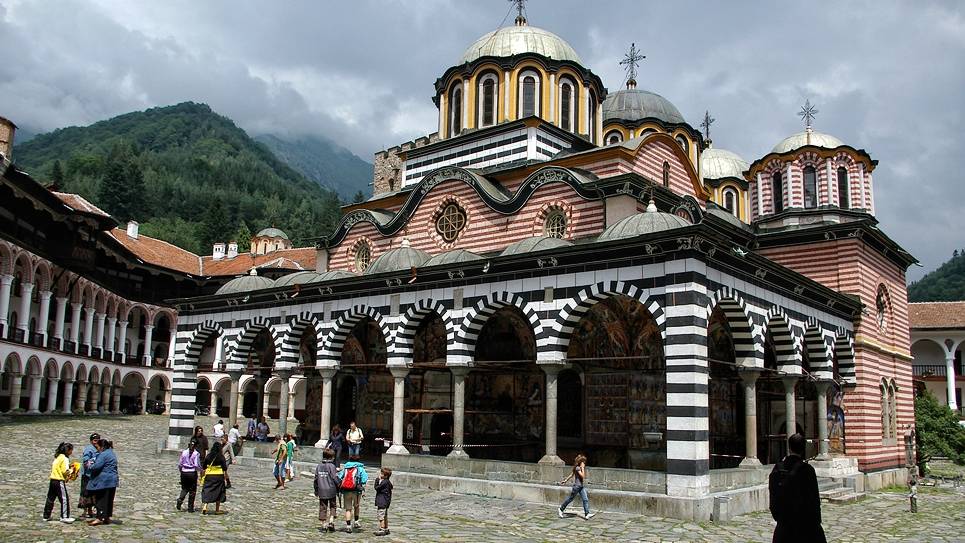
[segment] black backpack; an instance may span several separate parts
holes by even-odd
[[[770,499],[769,508],[775,521],[780,522],[784,519],[788,519],[788,514],[792,512],[793,491],[790,488],[793,479],[796,474],[798,469],[804,462],[799,460],[788,470],[786,466],[787,458],[776,464],[769,476],[769,491]]]

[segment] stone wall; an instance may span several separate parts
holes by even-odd
[[[402,175],[404,162],[401,155],[406,151],[425,146],[440,140],[437,132],[379,152],[375,153],[374,158],[373,196],[397,191],[404,185]]]

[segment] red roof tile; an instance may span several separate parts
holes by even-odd
[[[191,252],[164,241],[146,236],[140,235],[135,239],[128,236],[126,230],[119,228],[115,228],[107,233],[145,262],[157,266],[195,275],[201,275],[201,261],[200,257]]]
[[[965,328],[965,301],[956,301],[952,302],[925,302],[909,304],[909,323],[911,329],[934,329]]]
[[[202,257],[203,275],[218,276],[239,275],[247,273],[252,268],[276,268],[300,270],[314,270],[316,263],[316,250],[311,247],[276,250],[262,255],[253,255],[249,253],[243,253],[233,258],[223,258],[215,261],[210,255]]]
[[[67,205],[72,208],[79,211],[110,217],[110,215],[106,212],[97,207],[78,194],[66,193],[51,191],[51,192]]]

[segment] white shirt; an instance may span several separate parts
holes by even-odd
[[[219,438],[223,436],[224,436],[224,425],[222,424],[216,424],[213,428],[213,435],[215,438]]]
[[[228,442],[231,444],[235,444],[240,437],[240,431],[236,428],[231,428],[228,433]]]

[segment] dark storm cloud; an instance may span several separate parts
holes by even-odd
[[[432,84],[476,37],[497,27],[511,9],[507,2],[442,0],[346,2],[129,2],[59,3],[0,0],[0,48],[8,53],[0,67],[0,113],[35,131],[88,123],[131,110],[189,100],[206,102],[253,133],[321,134],[333,138],[367,159],[373,151],[436,130]],[[816,127],[868,152],[881,163],[875,172],[877,214],[885,231],[932,269],[965,241],[958,225],[965,184],[955,163],[965,143],[962,127],[965,122],[965,17],[961,3],[828,2],[824,3],[598,2],[534,0],[528,6],[529,22],[563,36],[613,91],[620,87],[624,76],[617,63],[632,40],[647,54],[638,78],[641,87],[667,96],[695,126],[708,108],[717,119],[712,135],[716,146],[733,150],[752,162],[782,138],[801,129],[796,112],[807,97],[820,108]]]

